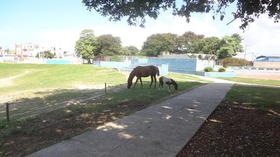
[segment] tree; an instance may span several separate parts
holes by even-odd
[[[141,53],[146,56],[157,56],[162,54],[162,52],[173,52],[175,48],[176,43],[176,39],[177,35],[168,33],[164,34],[156,34],[152,35],[149,37],[147,39],[144,43]]]
[[[204,38],[204,35],[198,35],[193,32],[189,31],[190,32],[186,32],[182,35],[178,37],[177,36],[176,43],[175,53],[190,53],[190,48],[193,43],[198,40]]]
[[[235,56],[237,53],[238,52],[243,52],[243,48],[241,44],[242,39],[240,35],[236,34],[231,35],[233,36],[225,36],[221,41],[221,46],[219,50],[218,51],[218,57],[219,59],[223,59],[229,57]]]
[[[221,40],[219,38],[215,37],[206,37],[208,38],[203,38],[196,41],[191,45],[189,50],[191,53],[195,53],[208,54],[217,55],[219,49],[221,45]]]
[[[89,29],[85,29],[80,33],[80,37],[79,40],[76,41],[75,49],[77,56],[81,56],[83,59],[87,60],[90,65],[91,61],[91,60],[94,56],[94,52],[96,49],[97,42],[93,32],[93,30]]]
[[[129,52],[130,55],[135,55],[139,53],[139,51],[137,47],[133,46],[129,46],[127,47],[126,47]]]
[[[51,59],[55,57],[55,54],[51,53],[52,52],[48,50],[46,51],[39,52],[36,56],[37,57],[39,57]]]
[[[128,47],[123,47],[122,50],[122,55],[124,55],[129,56],[138,54],[139,52],[138,48],[134,46],[126,46]]]
[[[165,11],[169,9],[173,11],[173,15],[177,15],[181,16],[186,17],[187,21],[191,20],[190,19],[191,13],[209,13],[213,14],[213,18],[218,15],[220,18],[220,20],[223,20],[226,12],[227,7],[231,5],[231,4],[236,5],[236,10],[232,13],[234,19],[239,19],[243,22],[240,27],[244,29],[250,22],[252,22],[262,14],[268,14],[269,17],[274,19],[274,22],[278,22],[280,18],[280,0],[217,0],[219,1],[211,0],[185,0],[181,1],[177,0],[160,0],[156,1],[140,0],[113,0],[115,1],[107,0],[84,0],[82,1],[89,10],[93,9],[99,13],[103,16],[107,16],[111,20],[118,21],[127,16],[127,22],[130,24],[140,24],[140,27],[144,25],[146,16],[156,19],[160,13],[161,10]]]
[[[98,37],[97,38],[97,48],[95,52],[95,55],[98,56],[110,56],[117,55],[121,54],[121,41],[119,37],[113,37],[113,36],[109,34],[107,35],[102,35]]]
[[[238,53],[236,52],[243,52],[243,48],[241,44],[242,39],[240,35],[236,34],[234,34],[230,36],[226,36],[221,39],[220,39],[216,37],[211,37],[200,39],[194,42],[190,47],[190,52],[193,53],[210,54],[218,56],[218,59],[221,59],[234,56]]]

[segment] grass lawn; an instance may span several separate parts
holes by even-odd
[[[249,83],[254,84],[267,85],[276,86],[280,86],[280,80],[269,80],[259,79],[245,78],[241,78],[236,77],[232,78],[218,78],[221,79],[237,82]]]
[[[150,78],[143,79],[145,88],[141,88],[139,83],[136,88],[128,89],[124,88],[126,81],[125,75],[112,69],[95,67],[91,65],[61,65],[17,64],[0,64],[0,103],[9,100],[11,103],[11,122],[8,123],[4,120],[0,120],[0,156],[24,156],[30,153],[60,141],[82,133],[87,130],[94,128],[108,122],[115,120],[156,103],[181,93],[181,92],[203,84],[198,82],[189,82],[188,79],[202,81],[192,76],[177,74],[172,74],[168,77],[174,77],[178,83],[179,87],[178,91],[169,92],[167,89],[161,90],[157,88],[149,88]],[[61,102],[71,99],[84,99],[92,97],[101,93],[104,94],[104,89],[99,89],[104,87],[105,81],[111,88],[106,95],[93,99],[89,99],[67,105],[61,107]],[[5,116],[4,106],[0,107],[0,118]],[[19,114],[24,113],[34,116],[27,118]],[[33,115],[33,111],[43,111]],[[115,91],[116,87],[120,87]],[[48,111],[49,108],[53,110]]]
[[[200,78],[193,75],[183,74],[174,73],[170,73],[166,76],[172,78],[174,78],[176,81],[176,79],[183,80],[188,80],[197,81],[211,83],[212,81],[205,80]]]
[[[81,99],[88,98],[101,93],[104,93],[104,85],[105,81],[110,87],[120,85],[126,82],[126,76],[112,69],[95,67],[91,65],[53,65],[31,64],[0,64],[0,99],[0,103],[9,102],[11,103],[11,112],[12,116],[22,117],[29,116],[41,111],[41,108],[48,107],[48,109],[53,109],[62,102],[73,99]],[[5,116],[4,104],[0,105],[0,119]],[[45,108],[44,111],[48,111]],[[21,113],[27,113],[22,115]]]
[[[141,88],[139,84],[136,88],[127,89],[123,89],[117,92],[113,92],[109,93],[104,96],[77,104],[72,105],[50,112],[42,114],[34,118],[19,121],[13,120],[9,124],[4,121],[0,121],[0,156],[12,156],[14,157],[26,155],[50,145],[79,134],[108,122],[121,118],[126,115],[128,115],[136,111],[141,110],[155,103],[171,97],[191,88],[202,84],[198,82],[194,82],[178,81],[178,91],[174,91],[174,88],[171,93],[167,89],[161,90],[157,88],[148,88],[150,82],[144,81],[144,88]]]
[[[0,94],[7,94],[17,92],[24,92],[32,90],[58,89],[77,88],[81,86],[87,86],[102,85],[106,82],[112,85],[122,84],[125,80],[125,76],[120,73],[115,71],[111,69],[105,68],[94,67],[91,65],[52,65],[30,64],[0,64],[0,79],[16,76],[20,76],[12,79],[1,82]]]
[[[3,102],[10,102],[11,104],[10,110],[11,114],[14,118],[20,118],[28,116],[32,116],[42,112],[42,111],[46,112],[50,110],[54,110],[66,104],[70,99],[85,99],[97,95],[104,94],[104,84],[105,82],[111,87],[115,88],[126,83],[126,76],[112,69],[106,68],[95,67],[91,65],[53,65],[31,64],[0,64],[0,119],[5,117],[5,110]],[[193,76],[184,74],[169,74],[168,77],[172,77],[180,81],[184,80],[203,81],[203,80]],[[150,81],[150,78],[144,78],[143,81]]]
[[[280,88],[255,87],[245,86],[235,86],[227,93],[226,97],[211,115],[195,135],[176,157],[193,156],[278,156],[280,153],[280,128],[279,124],[280,120],[280,97],[279,99]]]
[[[240,86],[234,86],[227,95],[225,101],[225,102],[232,103],[239,103],[245,106],[253,107],[257,109],[269,110],[272,109],[278,109],[280,112],[280,98],[279,96],[280,92],[280,88],[259,87]]]

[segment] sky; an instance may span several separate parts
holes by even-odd
[[[93,29],[96,36],[107,34],[120,37],[123,46],[128,46],[132,45],[141,48],[145,40],[151,35],[157,33],[174,33],[181,36],[184,32],[190,31],[210,37],[212,36],[221,37],[235,33],[239,33],[243,38],[242,44],[247,53],[238,54],[238,57],[245,58],[251,60],[256,56],[261,55],[280,55],[279,36],[280,38],[280,23],[275,23],[266,16],[262,16],[253,23],[250,24],[246,30],[239,29],[240,21],[236,20],[227,26],[227,23],[232,20],[231,11],[234,10],[234,6],[229,8],[224,21],[217,20],[213,20],[211,14],[193,14],[191,18],[191,22],[187,23],[183,17],[174,16],[169,12],[162,12],[156,20],[148,18],[144,28],[128,25],[125,19],[117,22],[109,21],[107,17],[103,17],[94,11],[89,11],[80,0],[50,0],[46,1],[30,0],[0,0],[0,46],[4,48],[14,48],[15,43],[32,43],[47,46],[53,46],[62,48],[68,51],[74,51],[75,42],[78,40],[80,32],[84,29]]]

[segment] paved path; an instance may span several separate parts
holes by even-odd
[[[143,110],[139,111],[134,114],[127,116],[122,119],[112,122],[98,128],[49,147],[29,155],[28,157],[174,157],[191,138],[224,97],[227,92],[233,84],[217,83],[212,83],[207,85],[196,88],[190,91]]]

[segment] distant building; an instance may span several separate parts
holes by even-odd
[[[4,52],[1,46],[0,47],[0,57],[4,55]]]
[[[37,54],[40,50],[39,45],[31,43],[24,43],[22,44],[15,44],[15,51],[16,55],[31,57],[32,56],[36,56]]]
[[[253,64],[254,67],[271,68],[280,68],[280,56],[260,56],[256,57],[256,58]]]
[[[45,51],[49,51],[55,55],[55,57],[59,58],[63,58],[66,52],[62,48],[54,47],[45,46],[41,46],[37,44],[29,43],[24,43],[20,44],[15,44],[15,54],[19,56],[26,57],[36,57],[39,52]]]

